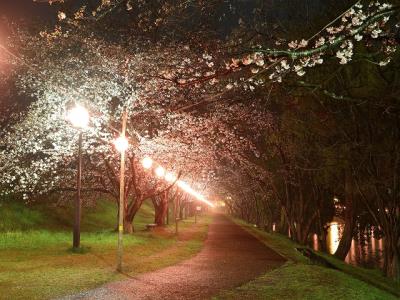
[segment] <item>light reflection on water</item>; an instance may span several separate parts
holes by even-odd
[[[351,247],[348,254],[345,259],[345,262],[354,265],[369,268],[383,268],[383,254],[384,238],[375,238],[373,235],[373,227],[370,231],[359,234],[357,238],[352,240]],[[327,249],[330,254],[334,254],[338,246],[343,228],[342,225],[336,222],[329,223],[327,238]],[[312,237],[311,244],[314,250],[320,250],[319,240],[317,235],[315,233]],[[276,232],[276,227],[273,223],[273,232]],[[290,237],[290,230],[287,235]]]
[[[370,268],[382,268],[383,264],[383,246],[384,242],[382,238],[378,239],[373,236],[373,230],[360,233],[357,238],[352,240],[351,247],[348,254],[345,259],[346,262],[350,264]],[[330,254],[334,254],[339,244],[340,239],[342,230],[342,226],[336,222],[332,222],[329,226],[328,230],[327,241],[327,248]]]
[[[339,228],[339,224],[336,222],[331,222],[328,228],[327,241],[327,248],[329,253],[332,254],[337,250],[339,243],[340,239]]]

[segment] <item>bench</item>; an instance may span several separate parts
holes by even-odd
[[[147,224],[146,227],[147,230],[151,230],[155,228],[156,226],[157,228],[157,224]]]

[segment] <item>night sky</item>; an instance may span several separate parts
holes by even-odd
[[[311,20],[318,21],[323,16],[327,17],[331,12],[335,13],[333,8],[339,9],[347,7],[349,1],[337,0],[270,0],[263,3],[270,11],[270,18],[280,22],[284,22],[288,20],[295,20],[300,19],[305,21],[304,23],[305,27]],[[0,0],[0,15],[6,15],[8,18],[12,17],[15,21],[22,17],[26,20],[30,19],[50,21],[56,18],[55,12],[60,9],[60,5],[54,4],[51,6],[43,0],[35,0],[38,2],[33,2],[33,0]],[[256,1],[250,0],[242,1],[234,0],[232,1],[221,1],[221,13],[226,13],[226,9],[232,4],[239,9],[235,12],[245,18],[250,13]],[[72,6],[79,6],[79,0],[77,1],[68,1],[63,5]]]
[[[55,18],[54,13],[57,9],[55,5],[51,6],[48,3],[34,2],[31,0],[0,0],[0,14],[5,15],[9,18],[12,17],[15,21],[21,18],[28,19],[39,19],[50,20]]]

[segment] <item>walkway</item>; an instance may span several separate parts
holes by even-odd
[[[228,289],[238,286],[251,280],[271,269],[283,265],[284,259],[239,226],[235,224],[223,215],[215,215],[213,222],[209,228],[208,237],[202,250],[198,255],[179,264],[153,272],[140,275],[132,279],[111,283],[96,289],[66,298],[65,299],[187,299],[207,299],[224,289]]]

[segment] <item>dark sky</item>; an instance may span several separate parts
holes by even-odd
[[[9,18],[16,20],[21,18],[28,19],[42,19],[49,20],[55,18],[54,12],[58,9],[54,6],[55,5],[51,6],[47,3],[35,2],[32,0],[0,0],[0,15],[5,15]]]
[[[299,17],[303,19],[312,19],[322,14],[326,14],[335,7],[347,7],[354,1],[342,0],[265,0],[266,5],[270,7],[272,15],[279,19],[297,18]],[[54,13],[58,10],[56,4],[51,6],[43,1],[46,0],[38,0],[35,2],[32,0],[0,0],[0,15],[12,16],[14,18],[24,17],[26,19],[34,19],[39,18],[47,20],[55,17]],[[225,2],[228,6],[230,2],[236,5],[241,6],[242,10],[246,7],[251,8],[253,0],[233,0],[231,1],[221,1],[221,4]],[[69,4],[79,4],[82,0],[76,0],[68,1]]]

